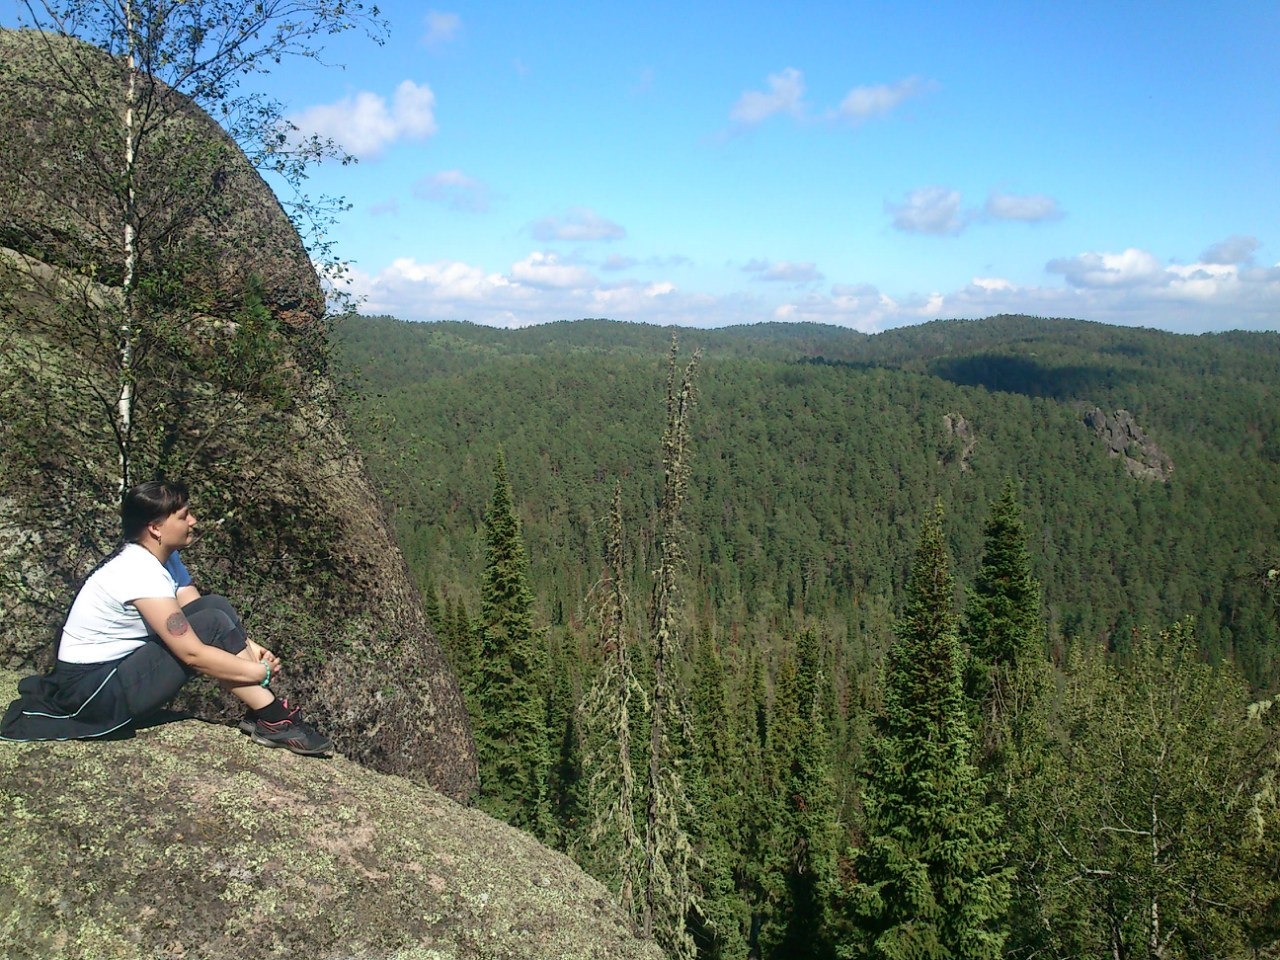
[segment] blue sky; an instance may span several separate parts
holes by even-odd
[[[326,165],[313,172],[311,191],[343,194],[353,206],[334,231],[338,254],[354,262],[353,287],[368,313],[513,326],[584,317],[702,326],[806,319],[872,331],[935,319],[1015,312],[1191,331],[1280,328],[1280,5],[1271,2],[883,3],[507,3],[425,5],[393,0],[380,5],[391,26],[385,45],[343,35],[325,53],[338,67],[288,61],[260,83],[287,103],[298,126],[337,138],[360,161],[353,166]]]

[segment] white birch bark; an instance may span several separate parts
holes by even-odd
[[[134,178],[136,167],[136,142],[135,129],[137,114],[138,81],[136,24],[132,0],[126,0],[123,6],[127,43],[126,61],[127,79],[124,118],[124,166],[123,170],[125,211],[123,238],[123,257],[122,308],[119,326],[119,394],[116,412],[116,424],[119,460],[119,487],[122,494],[130,485],[130,438],[133,416],[133,355],[136,324],[134,314],[137,308],[136,287],[137,259],[136,195]]]

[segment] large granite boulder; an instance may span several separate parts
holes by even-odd
[[[183,556],[202,590],[225,594],[241,609],[255,638],[280,653],[288,667],[282,690],[301,703],[347,755],[378,770],[414,777],[459,800],[474,793],[477,777],[474,747],[459,687],[427,622],[410,573],[390,535],[326,372],[322,291],[299,237],[269,188],[218,125],[188,103],[179,103],[139,157],[138,201],[147,213],[142,259],[149,309],[133,360],[134,426],[128,450],[134,482],[157,473],[181,477],[191,487],[204,538]],[[123,378],[117,348],[121,273],[118,191],[107,173],[118,150],[119,118],[93,108],[123,81],[116,62],[88,45],[25,31],[0,31],[0,295],[0,624],[0,665],[35,670],[49,663],[51,640],[79,581],[112,546],[118,530],[120,451],[112,411]],[[239,708],[209,684],[193,684],[182,705],[211,720],[235,721]],[[87,100],[68,87],[67,78],[102,89]]]
[[[121,284],[123,233],[118,175],[124,163],[123,108],[124,73],[121,64],[86,43],[30,31],[0,30],[0,214],[0,245],[27,253],[47,263],[89,273],[108,286]],[[252,280],[273,312],[291,323],[315,322],[324,312],[324,298],[314,270],[296,230],[273,193],[225,131],[205,113],[162,86],[151,90],[148,116],[137,119],[153,126],[139,148],[134,186],[141,271],[153,270],[160,261],[183,264],[182,284],[200,289],[212,309],[227,303]]]
[[[236,960],[291,958],[371,960],[535,960],[662,960],[659,950],[637,938],[605,889],[564,856],[547,850],[527,835],[399,777],[378,774],[341,758],[317,760],[259,747],[233,730],[190,720],[148,728],[123,741],[0,745],[0,954],[12,960],[100,960],[107,957]],[[0,670],[0,684],[11,690],[15,677]]]

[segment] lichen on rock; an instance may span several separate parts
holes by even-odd
[[[0,745],[0,955],[16,960],[91,958],[259,960],[302,957],[404,960],[494,958],[661,960],[658,949],[638,938],[605,889],[564,856],[542,847],[529,836],[400,777],[378,774],[345,759],[317,760],[257,746],[234,730],[192,719],[153,725],[129,740]],[[0,688],[11,692],[17,676],[0,671]]]

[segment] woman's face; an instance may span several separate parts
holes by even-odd
[[[197,521],[196,517],[190,510],[189,505],[185,505],[161,521],[151,524],[150,528],[162,546],[171,550],[183,549],[192,542]]]

